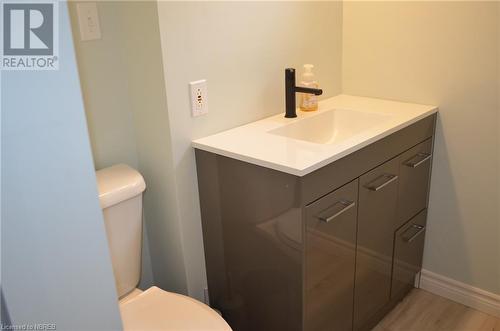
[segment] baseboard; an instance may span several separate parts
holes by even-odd
[[[427,291],[478,310],[488,314],[496,316],[500,318],[500,295],[495,294],[460,282],[426,270],[422,270],[420,278],[419,287]]]

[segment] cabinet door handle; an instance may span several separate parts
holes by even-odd
[[[330,222],[348,210],[354,207],[355,206],[355,202],[354,201],[344,200],[340,200],[330,207],[321,212],[319,216],[317,216],[318,219],[324,222],[328,223]]]
[[[430,160],[430,159],[432,155],[428,153],[418,153],[416,155],[404,162],[404,165],[409,166],[407,167],[415,168],[427,161]]]
[[[403,238],[404,241],[408,243],[410,243],[414,240],[421,234],[425,231],[425,226],[420,225],[416,224],[412,224],[412,226],[405,231],[405,232],[411,229],[417,229],[417,230],[413,235],[408,238]]]
[[[378,191],[398,179],[398,175],[388,174],[383,174],[365,186],[368,190],[374,191]],[[385,179],[384,180],[381,184],[377,185],[373,184],[380,181],[381,179]]]

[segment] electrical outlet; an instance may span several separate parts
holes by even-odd
[[[191,112],[193,117],[195,117],[209,113],[208,112],[208,97],[207,82],[204,78],[203,80],[194,81],[189,83],[190,87],[191,105]]]

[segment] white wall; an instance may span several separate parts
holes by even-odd
[[[137,156],[137,148],[133,118],[129,97],[130,87],[127,68],[129,65],[123,45],[128,41],[118,10],[126,3],[102,1],[98,1],[99,21],[103,37],[99,40],[81,41],[75,2],[71,1],[69,7],[80,79],[83,92],[84,103],[95,166],[98,169],[110,166],[119,162],[124,163],[136,168],[138,163]],[[142,19],[138,15],[136,19]]]
[[[2,130],[1,135],[2,157],[2,288],[12,324],[56,323],[57,330],[118,330],[122,328],[117,302],[116,292],[102,216],[97,195],[96,181],[88,137],[66,3],[61,0],[59,9],[60,17],[60,69],[56,71],[32,71],[2,72]]]
[[[298,69],[305,63],[315,63],[318,80],[326,98],[340,93],[341,69],[342,3],[338,2],[178,2],[159,1],[158,6],[167,98],[176,181],[177,198],[188,289],[190,295],[201,299],[206,282],[194,152],[190,145],[192,139],[227,129],[284,111],[284,67],[294,67]],[[193,119],[190,114],[188,82],[207,78],[209,94],[209,115]]]
[[[434,156],[428,223],[424,261],[424,268],[434,272],[495,293],[500,293],[499,154],[499,91],[499,2],[374,2],[344,2],[343,53],[343,93],[438,105],[440,107]]]
[[[102,1],[97,3],[102,39],[90,41],[81,41],[80,37],[75,3],[71,3],[70,8],[79,69],[96,166],[98,168],[117,163],[126,163],[138,169],[145,178],[147,188],[144,194],[145,231],[143,250],[142,274],[140,287],[144,289],[154,284],[170,291],[187,293],[186,275],[177,206],[177,198],[170,137],[170,126],[168,117],[156,1]]]
[[[146,179],[147,185],[144,202],[144,208],[155,284],[167,290],[183,293],[187,293],[187,285],[185,265],[177,206],[176,182],[172,152],[171,124],[168,115],[162,61],[157,5],[154,1],[138,2],[114,2],[114,15],[119,16],[121,30],[126,40],[123,44],[123,55],[127,64],[127,77],[129,84],[128,98],[134,121],[138,156],[139,169]]]

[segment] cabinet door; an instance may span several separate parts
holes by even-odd
[[[424,245],[425,230],[427,210],[423,210],[395,233],[394,264],[391,297],[396,298],[401,297],[407,290],[413,288],[415,276],[421,269]]]
[[[310,331],[335,331],[352,330],[352,316],[354,285],[355,251],[358,179],[306,206],[306,237],[305,312],[305,330]]]
[[[427,199],[428,195],[432,152],[432,139],[429,139],[400,155],[400,176],[398,206],[398,222],[397,227],[401,226],[427,206]]]
[[[363,330],[372,327],[379,319],[380,312],[389,301],[390,297],[392,263],[393,239],[396,220],[396,214],[398,187],[398,180],[399,158],[389,161],[360,177],[359,182],[359,199],[356,262],[354,317],[354,330]]]

